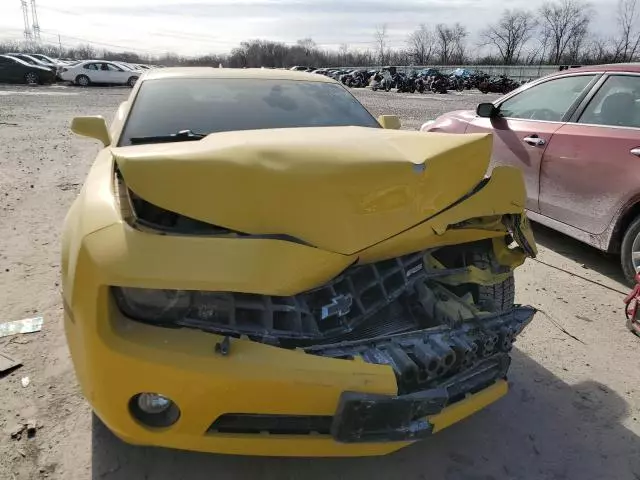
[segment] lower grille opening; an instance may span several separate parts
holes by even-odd
[[[207,433],[219,433],[252,434],[267,433],[275,435],[299,435],[320,434],[329,435],[333,416],[295,415],[260,414],[224,414],[214,421],[207,431]]]

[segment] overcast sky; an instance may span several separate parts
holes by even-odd
[[[408,33],[421,24],[452,23],[458,21],[466,25],[471,34],[470,41],[472,46],[477,43],[477,33],[496,18],[504,7],[536,9],[544,2],[540,0],[186,0],[49,0],[37,0],[37,12],[43,40],[56,44],[60,33],[63,45],[70,46],[82,42],[93,42],[96,46],[158,54],[171,51],[186,55],[227,52],[242,40],[260,38],[293,43],[299,38],[312,37],[321,47],[336,48],[344,42],[354,49],[373,48],[373,31],[379,25],[387,23],[391,47],[403,47]],[[0,40],[22,38],[23,22],[20,0],[0,0],[2,7],[0,21]],[[593,28],[602,36],[612,35],[615,29],[615,13],[617,0],[591,0],[595,14]]]

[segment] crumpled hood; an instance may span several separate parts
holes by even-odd
[[[215,133],[199,141],[112,148],[112,154],[127,186],[141,198],[160,207],[205,222],[237,231],[255,235],[274,234],[287,235],[322,249],[343,254],[353,254],[415,226],[449,206],[471,191],[485,176],[491,153],[491,136],[486,134],[457,135],[387,130],[356,127],[278,129]]]

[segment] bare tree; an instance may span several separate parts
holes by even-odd
[[[421,24],[420,27],[413,32],[408,36],[407,43],[412,58],[417,65],[427,65],[432,57],[435,42],[434,41],[434,36],[433,32],[429,30],[425,24]]]
[[[297,41],[296,44],[299,47],[303,49],[306,55],[310,55],[312,53],[317,50],[317,45],[315,41],[311,38],[305,38]]]
[[[617,19],[619,36],[616,40],[614,61],[620,61],[624,62],[633,60],[637,52],[640,45],[640,29],[638,29],[638,19],[637,0],[619,0],[618,5]]]
[[[588,30],[586,25],[576,29],[568,44],[567,53],[565,56],[567,63],[575,64],[580,63],[583,47],[585,45],[588,33]]]
[[[589,61],[598,64],[608,63],[613,62],[616,54],[611,48],[608,40],[594,35],[587,39],[587,43],[586,47],[585,56]]]
[[[387,57],[387,24],[382,25],[377,27],[374,36],[376,48],[376,52],[378,56],[380,65],[384,65]]]
[[[508,9],[503,11],[502,15],[496,24],[490,26],[485,30],[481,32],[481,38],[483,38],[483,45],[491,45],[497,48],[505,65],[511,65],[518,61],[522,52],[523,47],[530,39],[536,27],[537,23],[535,19],[531,13],[521,10],[510,10]]]
[[[466,62],[466,39],[468,35],[468,31],[464,26],[457,22],[453,27],[453,54],[451,60],[456,63],[460,64]]]
[[[457,23],[451,26],[439,23],[436,27],[435,34],[438,54],[440,58],[440,62],[446,65],[453,61],[462,62],[465,56],[465,41],[468,34],[466,28],[459,23]]]
[[[569,48],[571,42],[577,43],[576,37],[580,37],[580,43],[584,38],[587,32],[591,17],[591,12],[589,4],[582,4],[575,0],[559,0],[552,3],[545,3],[540,10],[540,20],[542,28],[542,35],[547,38],[550,46],[550,52],[549,61],[555,64],[559,63]]]

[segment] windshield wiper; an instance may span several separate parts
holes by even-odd
[[[188,130],[181,130],[174,134],[142,137],[133,137],[129,139],[130,143],[134,145],[149,143],[166,143],[188,141],[197,141],[207,136],[207,134],[197,133],[187,129]]]

